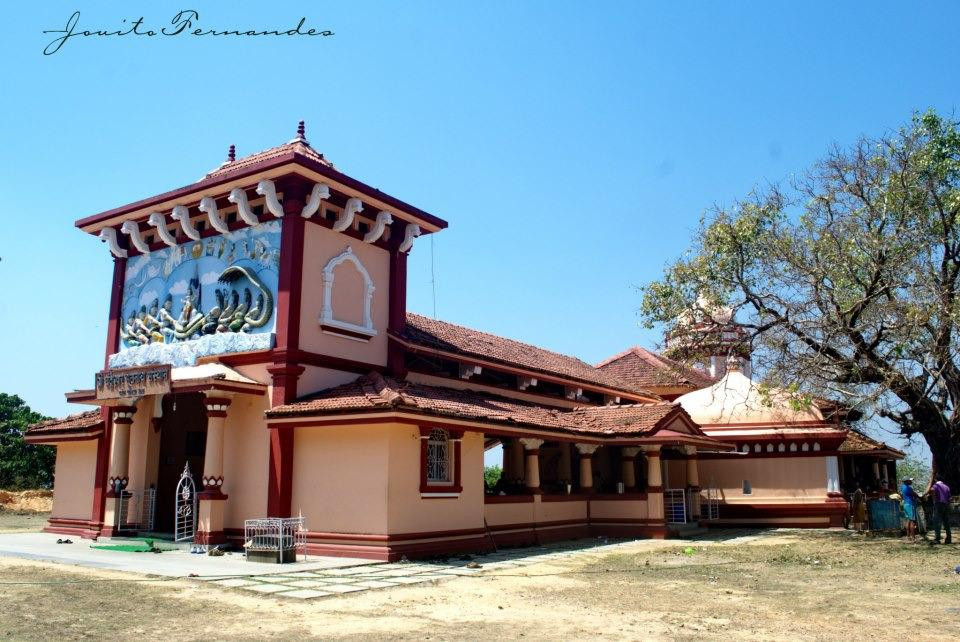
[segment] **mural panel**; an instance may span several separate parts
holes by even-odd
[[[270,222],[136,256],[128,262],[124,284],[122,308],[121,349],[110,358],[110,368],[155,363],[170,363],[175,366],[193,365],[199,356],[273,348],[275,306],[278,278],[281,220]]]

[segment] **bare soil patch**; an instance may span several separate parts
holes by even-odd
[[[48,513],[52,510],[53,494],[51,490],[40,490],[12,491],[0,490],[0,510],[5,510],[15,512],[35,512]]]
[[[569,559],[423,585],[366,592],[306,602],[250,594],[185,580],[169,580],[0,558],[0,635],[17,639],[66,638],[225,639],[303,638],[418,639],[524,639],[544,640],[589,638],[738,639],[960,639],[960,577],[952,571],[960,561],[960,549],[854,536],[844,531],[780,531],[746,538],[688,543],[641,541],[609,554],[584,553]]]

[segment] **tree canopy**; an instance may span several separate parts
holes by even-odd
[[[55,449],[50,446],[28,444],[23,440],[23,434],[29,425],[47,418],[31,410],[20,396],[0,393],[0,488],[14,490],[48,488],[52,485],[55,456]]]
[[[663,324],[668,332],[679,333],[691,318],[709,322],[718,309],[730,308],[749,335],[754,365],[768,383],[857,407],[867,416],[888,419],[909,439],[920,435],[930,447],[936,470],[960,489],[960,361],[958,355],[960,252],[960,136],[957,121],[930,112],[915,115],[904,127],[877,138],[864,138],[847,147],[836,146],[809,170],[785,184],[760,188],[729,207],[717,207],[703,218],[689,252],[666,268],[664,277],[645,286],[641,312],[648,326]]]

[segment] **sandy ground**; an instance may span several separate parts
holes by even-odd
[[[960,562],[960,548],[911,544],[895,539],[870,539],[839,531],[777,531],[751,537],[688,543],[640,541],[612,554],[586,553],[564,561],[447,580],[433,584],[373,591],[306,602],[251,595],[185,580],[171,580],[0,558],[0,636],[16,639],[83,638],[208,639],[320,638],[325,639],[519,639],[546,640],[587,638],[736,639],[960,639],[960,577],[951,570]]]
[[[19,512],[42,512],[49,513],[52,509],[53,495],[52,491],[46,490],[11,491],[0,490],[0,510]]]

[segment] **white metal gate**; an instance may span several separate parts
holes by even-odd
[[[175,541],[193,541],[196,532],[197,522],[197,497],[195,484],[187,462],[176,489],[175,506],[175,531],[174,535]]]
[[[672,524],[683,524],[687,523],[687,510],[686,493],[684,489],[664,489],[663,496],[666,522]]]
[[[144,490],[124,491],[117,499],[116,522],[115,526],[119,530],[133,530],[151,532],[154,526],[155,489],[151,488]]]

